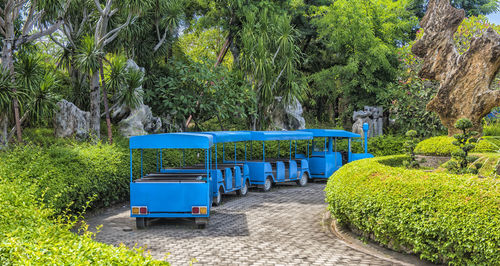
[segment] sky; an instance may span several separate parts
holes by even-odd
[[[487,16],[490,22],[496,24],[496,25],[500,25],[500,12],[496,12],[498,13],[494,13]]]

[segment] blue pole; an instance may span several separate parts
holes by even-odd
[[[295,156],[296,158],[297,148],[297,140],[295,140]]]
[[[289,147],[289,160],[291,160],[291,156],[292,146],[292,140],[290,140]]]
[[[280,142],[278,139],[278,160],[280,156]]]
[[[369,125],[368,123],[364,123],[363,125],[364,139],[364,146],[365,154],[369,153],[368,152],[368,135]]]
[[[245,163],[247,160],[247,144],[248,143],[244,142],[245,148]]]
[[[163,163],[162,156],[162,149],[160,149],[160,170],[163,169],[162,164]]]
[[[309,147],[310,143],[308,139],[307,142],[307,157],[309,161]]]
[[[348,138],[348,162],[352,161],[351,160],[351,138]]]
[[[237,157],[237,150],[236,141],[234,144],[234,162],[236,165]]]
[[[223,142],[223,156],[222,160],[223,159],[222,161],[224,164],[225,160],[225,145]]]
[[[263,140],[263,160],[265,163],[265,143]]]
[[[215,144],[215,169],[217,169],[217,159],[218,161],[217,154],[217,144]]]
[[[141,148],[141,180],[143,177],[143,151]]]
[[[157,159],[156,157],[157,161],[157,165],[156,163],[157,171],[158,173],[159,171],[159,160],[158,149],[157,152]]]
[[[324,141],[324,145],[323,150],[326,156],[326,152],[327,148],[326,149],[327,145],[327,138],[325,137]]]
[[[130,182],[134,181],[133,180],[133,162],[132,157],[133,159],[132,153],[132,149],[130,149]]]

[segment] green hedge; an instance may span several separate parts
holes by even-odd
[[[457,151],[459,148],[453,144],[454,138],[446,136],[438,136],[429,138],[422,141],[416,146],[415,151],[416,154],[426,155],[443,156],[450,156],[452,152]],[[495,152],[499,150],[496,144],[492,142],[490,138],[482,138],[476,145],[475,149],[471,152],[476,153],[491,152]]]
[[[76,219],[72,218],[68,219],[63,218],[54,218],[57,211],[51,209],[37,201],[38,195],[36,185],[27,183],[22,180],[0,175],[0,224],[0,265],[152,265],[169,264],[165,262],[154,261],[150,256],[146,256],[141,249],[129,249],[124,246],[115,247],[101,243],[96,242],[92,240],[93,234],[89,232],[83,232],[79,235],[68,231],[74,227]]]
[[[498,179],[488,178],[481,179],[470,175],[455,175],[443,173],[434,173],[388,166],[380,162],[396,165],[401,156],[377,158],[357,161],[344,166],[330,178],[325,190],[329,209],[334,217],[342,224],[361,231],[366,237],[370,237],[382,244],[397,250],[409,250],[432,262],[454,264],[473,264],[496,265],[500,264],[500,253],[498,249],[500,245],[500,193],[498,189],[499,183]]]

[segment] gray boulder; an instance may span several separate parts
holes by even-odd
[[[74,104],[63,99],[57,103],[58,109],[54,117],[54,123],[55,135],[58,137],[70,137],[74,136],[78,139],[87,139],[89,136],[90,116],[90,112],[82,111],[76,106]]]
[[[118,123],[119,129],[123,136],[128,137],[140,135],[145,135],[151,133],[157,133],[161,131],[162,127],[162,122],[160,118],[154,117],[149,106],[143,104],[136,108],[130,111],[129,115]]]
[[[273,110],[271,115],[273,127],[283,130],[292,130],[305,129],[306,124],[303,116],[302,115],[303,111],[301,103],[294,97],[288,104],[282,102],[282,97],[276,97],[276,104]]]

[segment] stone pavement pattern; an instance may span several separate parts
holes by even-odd
[[[91,228],[103,225],[96,237],[97,241],[115,245],[122,243],[130,247],[136,245],[145,247],[155,259],[165,259],[175,265],[186,265],[192,262],[217,265],[223,264],[254,265],[284,264],[307,265],[389,265],[393,263],[353,249],[324,229],[321,223],[321,214],[325,211],[324,192],[325,183],[313,183],[301,188],[294,184],[277,186],[267,193],[253,190],[245,197],[226,195],[221,206],[213,208],[207,229],[198,229],[192,220],[155,220],[146,230],[135,230],[135,219],[129,218],[129,205],[112,208],[99,215],[91,217],[87,221]]]

